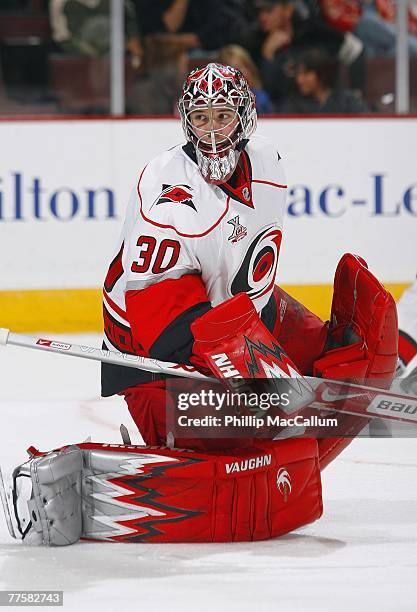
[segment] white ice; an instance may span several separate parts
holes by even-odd
[[[324,514],[320,521],[277,540],[253,543],[192,545],[82,543],[62,548],[38,548],[25,546],[10,538],[4,520],[0,516],[0,588],[4,590],[56,589],[64,591],[64,609],[69,610],[95,610],[185,611],[277,611],[400,612],[417,610],[417,439],[357,439],[323,474]],[[6,474],[26,458],[25,449],[32,444],[45,451],[63,444],[80,442],[91,434],[93,441],[120,442],[118,429],[121,422],[127,424],[135,443],[141,442],[122,399],[99,399],[99,365],[93,362],[14,347],[0,347],[0,462]],[[99,336],[77,336],[73,342],[99,345]]]

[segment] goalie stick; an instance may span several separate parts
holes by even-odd
[[[393,391],[389,391],[379,388],[339,381],[311,377],[289,378],[288,373],[282,371],[282,376],[290,385],[294,392],[300,395],[304,392],[308,394],[313,393],[313,399],[309,407],[321,410],[342,412],[370,418],[382,418],[417,425],[417,397]],[[0,328],[0,345],[11,345],[30,348],[140,369],[160,374],[171,375],[196,379],[207,382],[217,380],[203,375],[191,366],[178,364],[82,345],[73,344],[68,342],[27,336],[21,334],[11,333],[8,329]]]
[[[74,344],[63,341],[27,336],[10,332],[10,330],[4,328],[0,328],[0,345],[5,345],[7,344],[73,356],[101,362],[135,368],[159,374],[166,374],[194,378],[202,380],[212,380],[191,366],[159,361],[141,356],[114,351],[83,345]]]

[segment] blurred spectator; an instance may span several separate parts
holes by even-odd
[[[42,5],[34,0],[0,0],[0,60],[2,77],[5,93],[8,99],[19,104],[33,104],[32,108],[37,108],[45,103],[50,108],[51,95],[48,89],[48,56],[50,45],[49,24],[47,16],[42,10]]]
[[[243,74],[251,86],[256,96],[256,104],[258,115],[271,114],[273,110],[271,101],[267,93],[262,87],[259,71],[248,52],[242,47],[238,45],[229,45],[219,49],[218,61],[222,63],[239,69]]]
[[[312,17],[326,25],[332,29],[345,34],[344,45],[339,53],[339,58],[343,64],[347,65],[350,82],[351,87],[358,90],[365,95],[367,85],[366,80],[367,67],[365,54],[362,41],[354,33],[354,32],[360,21],[363,11],[363,0],[298,0],[299,4],[303,2],[304,8],[309,14]],[[359,44],[363,47],[361,52],[354,51]],[[352,57],[352,50],[357,55]]]
[[[110,50],[110,0],[50,0],[50,19],[53,39],[59,48],[67,53],[95,57],[108,54]],[[125,20],[126,46],[132,56],[134,65],[139,66],[142,58],[142,47],[140,42],[134,5],[128,0],[123,0],[125,8]]]
[[[230,43],[240,45],[248,50],[252,50],[256,47],[259,33],[259,25],[257,21],[257,11],[253,4],[253,0],[224,0],[223,5],[228,24]]]
[[[364,43],[366,56],[369,57],[394,56],[396,49],[396,26],[395,22],[396,14],[396,4],[395,0],[364,0],[364,7],[363,14],[355,30],[355,34]],[[410,54],[416,56],[417,54],[417,2],[414,0],[409,3],[409,32],[408,41]]]
[[[144,36],[155,33],[169,33],[176,36],[178,41],[189,49],[215,50],[228,43],[229,39],[228,27],[229,23],[226,12],[223,7],[223,0],[134,0],[142,32]]]
[[[264,85],[277,109],[281,108],[293,86],[294,70],[295,63],[299,55],[307,48],[320,47],[326,50],[331,56],[336,56],[344,63],[349,65],[356,61],[362,55],[363,45],[359,40],[350,33],[344,33],[331,28],[325,24],[323,20],[310,15],[306,8],[302,13],[297,7],[297,2],[293,0],[255,0],[254,4],[258,11],[258,19],[262,32],[258,41],[258,50],[259,64]],[[359,73],[355,87],[363,87],[364,74]]]
[[[336,88],[336,83],[338,72],[338,61],[321,49],[312,49],[300,55],[297,62],[295,80],[297,92],[293,94],[283,108],[283,112],[294,114],[356,114],[369,112],[367,105],[357,93],[350,90]]]
[[[352,32],[358,24],[362,14],[363,8],[363,0],[303,0],[306,4],[310,13],[322,18],[331,28],[344,32]]]
[[[188,57],[186,53],[186,46],[174,34],[153,34],[145,37],[145,53],[144,70],[138,74],[127,101],[127,114],[171,115],[176,112],[175,104],[178,97],[181,85],[188,70]]]
[[[409,33],[415,36],[417,36],[417,0],[409,0],[408,5],[408,25]]]

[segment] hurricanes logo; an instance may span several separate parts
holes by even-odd
[[[270,291],[274,284],[278,260],[278,257],[282,234],[280,230],[273,225],[271,225],[260,232],[253,240],[238,270],[230,284],[229,289],[231,295],[235,295],[241,292],[245,292],[253,299],[259,298]]]
[[[182,185],[171,185],[163,184],[162,186],[163,190],[153,204],[151,208],[155,205],[158,205],[166,203],[174,203],[183,204],[190,207],[195,210],[196,210],[193,200],[193,196],[188,185],[180,184]]]
[[[277,473],[277,477],[276,484],[279,491],[283,497],[285,502],[286,502],[292,490],[291,479],[289,474],[286,468],[280,468]]]

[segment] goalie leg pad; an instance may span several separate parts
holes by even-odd
[[[82,454],[80,448],[71,446],[61,451],[49,453],[32,459],[15,470],[13,474],[13,503],[17,528],[25,542],[34,544],[39,543],[55,546],[72,544],[80,539],[82,532],[81,494],[82,460]],[[30,499],[24,501],[20,493],[20,485],[22,481],[26,484],[31,484],[31,492]]]
[[[351,254],[345,254],[338,264],[335,275],[330,327],[329,331],[338,348],[328,350],[314,365],[314,374],[328,378],[340,379],[363,382],[368,378],[373,386],[389,387],[395,374],[398,351],[398,325],[395,301],[391,295],[367,268],[366,264],[362,259]]]
[[[261,441],[250,449],[226,454],[212,454],[173,449],[104,444],[81,443],[76,450],[70,447],[34,458],[29,462],[33,482],[47,481],[49,501],[69,487],[62,487],[63,478],[77,494],[77,500],[72,496],[61,498],[59,510],[52,511],[42,499],[45,487],[35,493],[36,510],[41,517],[43,538],[38,542],[48,545],[60,545],[74,542],[81,536],[86,539],[125,542],[220,542],[260,540],[278,536],[318,519],[322,512],[321,483],[316,440],[294,439],[281,441]],[[51,531],[50,518],[61,520]],[[34,506],[33,498],[29,502],[30,511]],[[82,469],[78,470],[82,455]],[[82,486],[79,490],[80,475]]]
[[[369,386],[388,388],[395,374],[398,350],[398,326],[395,302],[391,295],[367,268],[367,264],[360,258],[351,254],[345,254],[338,264],[335,275],[330,327],[330,336],[337,348],[331,348],[319,359],[314,363],[313,375],[338,380],[346,380],[359,383],[368,381]],[[339,425],[343,424],[341,437],[324,439],[319,440],[319,452],[322,469],[335,458],[368,423],[366,419],[344,414],[339,420]]]
[[[326,323],[278,286],[273,291],[277,311],[274,328],[272,333],[287,354],[296,365],[300,372],[304,375],[311,375],[314,361],[322,354],[326,343],[328,329]]]

